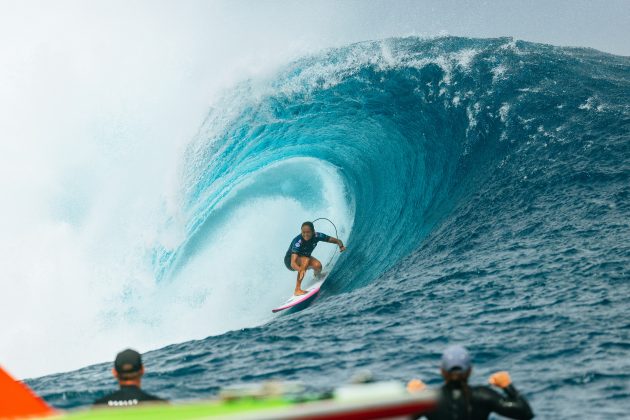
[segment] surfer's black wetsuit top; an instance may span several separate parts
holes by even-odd
[[[296,236],[291,242],[288,250],[285,255],[284,262],[288,269],[292,270],[290,263],[291,258],[291,254],[295,253],[299,255],[304,256],[310,257],[318,242],[323,241],[327,243],[331,236],[316,231],[309,241],[305,241],[301,235]]]
[[[139,387],[131,385],[126,386],[121,386],[120,389],[95,401],[93,405],[107,405],[113,407],[135,406],[143,402],[166,402],[166,400],[142,391]]]
[[[528,403],[517,391],[512,384],[504,388],[504,396],[488,386],[468,386],[470,404],[467,403],[466,393],[460,382],[448,382],[440,390],[437,409],[433,412],[425,415],[428,420],[453,420],[457,419],[476,420],[486,420],[492,412],[508,418],[522,420],[532,419],[534,415]]]

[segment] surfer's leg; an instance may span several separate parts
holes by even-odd
[[[317,259],[313,257],[311,257],[309,263],[309,268],[313,269],[314,271],[314,276],[318,278],[321,274],[322,266],[321,262]]]
[[[307,292],[301,289],[301,284],[309,265],[310,258],[303,256],[298,256],[297,263],[300,268],[297,275],[296,286],[294,293],[294,295],[301,295]]]

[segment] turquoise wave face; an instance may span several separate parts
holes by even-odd
[[[158,279],[171,276],[208,240],[210,233],[230,211],[257,197],[282,197],[300,202],[306,208],[318,208],[315,204],[326,200],[324,180],[311,176],[319,165],[335,168],[346,201],[332,206],[352,222],[343,228],[349,248],[336,265],[329,286],[336,290],[351,290],[369,283],[419,246],[436,223],[440,223],[459,202],[461,196],[476,191],[531,135],[558,137],[563,125],[582,104],[592,101],[594,107],[607,98],[588,94],[580,63],[580,53],[504,39],[478,40],[455,38],[428,40],[409,38],[353,45],[295,62],[279,73],[274,79],[244,83],[218,103],[189,148],[184,166],[186,240],[176,250],[157,249],[154,256]],[[297,158],[308,158],[308,165],[289,164]],[[267,257],[279,259],[284,250],[279,249]],[[244,183],[251,186],[235,194]],[[369,266],[369,271],[355,269]]]
[[[384,43],[362,44],[298,62],[286,69],[275,79],[260,86],[252,83],[241,86],[236,93],[225,98],[210,115],[199,136],[189,149],[185,172],[186,205],[189,216],[186,242],[174,252],[158,250],[156,257],[158,277],[163,277],[181,265],[208,235],[208,227],[217,224],[217,207],[237,207],[255,196],[279,196],[296,200],[308,207],[324,200],[325,183],[312,180],[309,174],[319,164],[336,168],[346,198],[339,211],[352,218],[352,225],[346,228],[349,251],[341,257],[334,274],[345,280],[330,285],[340,290],[351,289],[368,283],[417,246],[439,217],[439,212],[454,201],[448,197],[456,188],[456,173],[462,156],[474,152],[479,135],[471,126],[480,122],[476,105],[485,88],[463,80],[469,76],[469,63],[479,52],[447,42],[438,54],[427,52],[421,40],[396,40]],[[309,158],[309,166],[281,165],[297,158]],[[242,183],[257,184],[246,191],[231,195]],[[360,274],[354,267],[370,264],[369,273]],[[235,110],[226,118],[225,109]],[[264,171],[266,180],[257,180]]]

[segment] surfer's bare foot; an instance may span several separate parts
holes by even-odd
[[[303,295],[307,293],[308,292],[301,289],[296,289],[294,293],[294,296],[298,296]]]

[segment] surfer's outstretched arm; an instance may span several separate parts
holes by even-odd
[[[329,237],[328,242],[331,243],[337,244],[339,247],[340,252],[346,251],[345,250],[346,248],[341,240],[337,238],[331,237]]]

